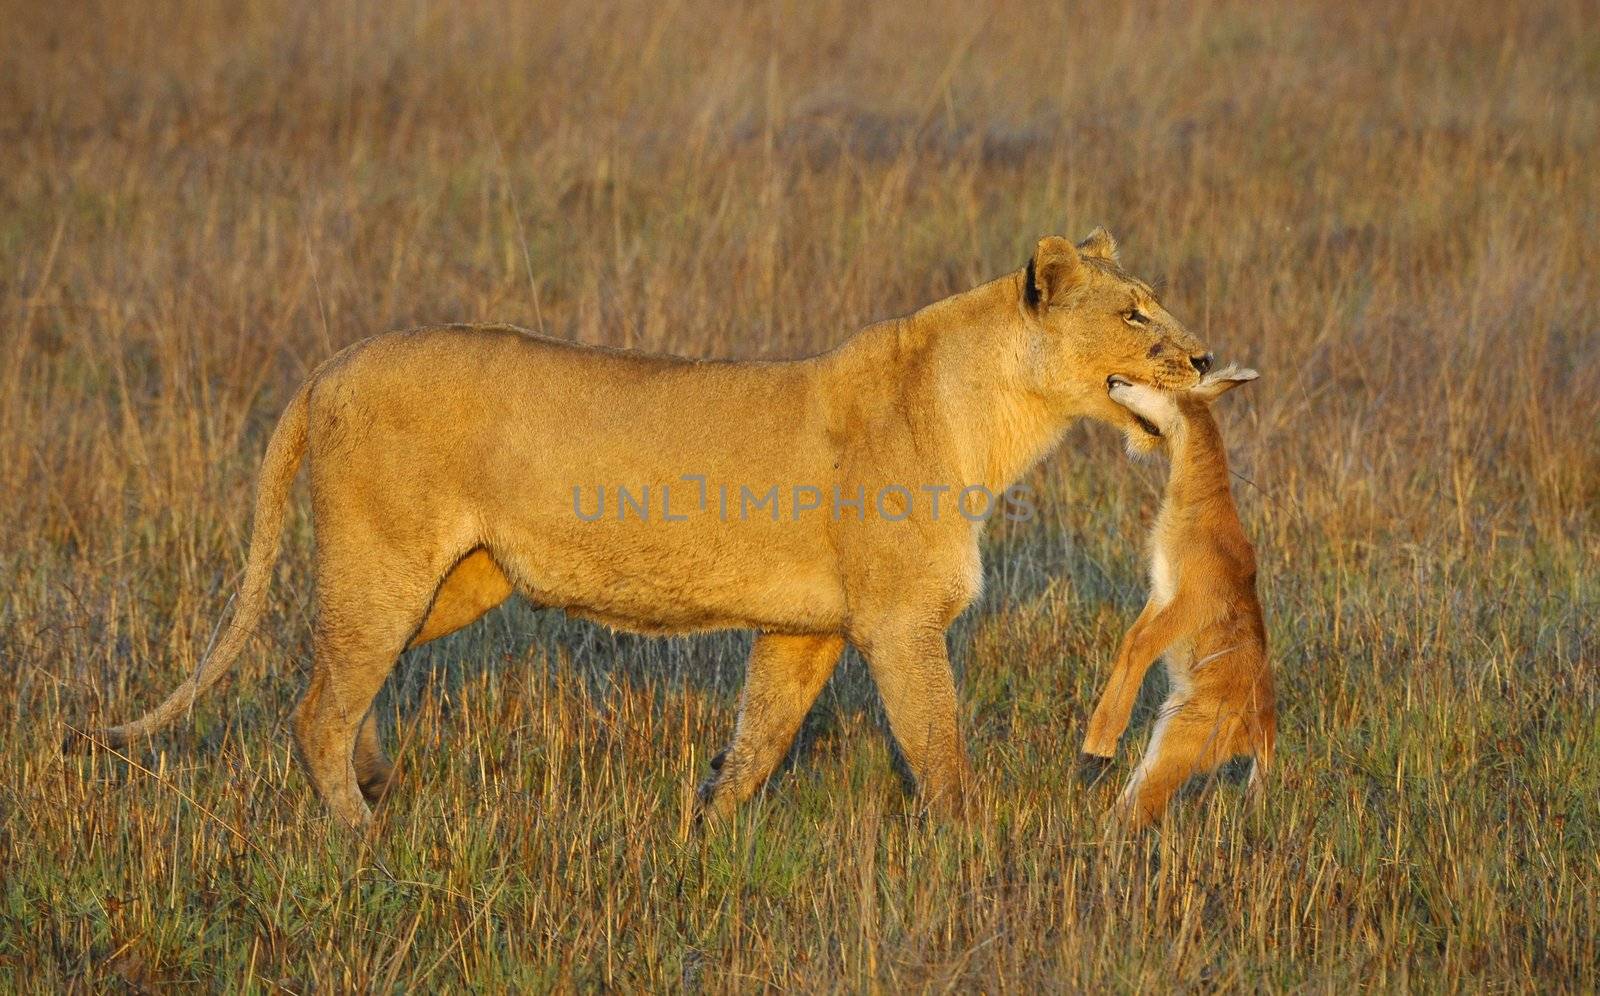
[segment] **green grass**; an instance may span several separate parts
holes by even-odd
[[[1139,2],[1059,10],[1008,4],[530,5],[234,1],[144,8],[0,3],[0,570],[0,989],[523,989],[1595,990],[1600,978],[1600,300],[1599,35],[1582,3],[1497,7]],[[986,595],[950,632],[982,814],[965,825],[923,822],[904,793],[865,668],[848,654],[780,773],[729,827],[692,825],[691,790],[731,731],[748,635],[642,640],[516,605],[404,659],[380,702],[403,777],[366,842],[334,829],[292,759],[285,721],[309,671],[309,519],[298,507],[267,620],[233,679],[195,707],[193,721],[123,757],[58,751],[70,729],[135,716],[195,666],[241,569],[254,473],[273,419],[303,376],[334,349],[379,330],[431,321],[507,320],[587,341],[710,356],[795,356],[1020,264],[1039,234],[1082,235],[1099,222],[1114,230],[1126,260],[1220,354],[1264,371],[1224,412],[1242,514],[1256,545],[1280,694],[1280,757],[1258,810],[1227,780],[1196,787],[1162,830],[1132,842],[1104,836],[1101,818],[1142,743],[1162,681],[1152,678],[1111,782],[1085,788],[1072,764],[1103,671],[1142,598],[1139,553],[1163,474],[1127,460],[1111,431],[1081,426],[1030,480],[1044,496],[1038,521],[996,524],[986,539]]]

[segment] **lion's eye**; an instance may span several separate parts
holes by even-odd
[[[1130,324],[1141,325],[1147,324],[1150,320],[1149,316],[1145,314],[1136,308],[1124,312],[1123,318]]]

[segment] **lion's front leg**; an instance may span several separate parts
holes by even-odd
[[[930,807],[952,815],[963,811],[966,790],[970,783],[970,770],[957,721],[958,708],[954,678],[945,643],[944,627],[935,622],[903,620],[881,622],[859,635],[858,642],[880,694],[896,742],[915,779],[918,793]]]
[[[757,790],[785,755],[808,711],[837,664],[844,642],[840,636],[808,636],[766,633],[758,635],[751,654],[735,732],[731,744],[713,760],[714,773],[698,790],[702,811],[725,816]]]

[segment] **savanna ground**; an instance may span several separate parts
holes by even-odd
[[[1600,34],[1588,3],[1335,5],[1214,0],[1073,5],[596,2],[30,4],[7,0],[0,11],[0,566],[0,988],[320,989],[461,987],[784,988],[1591,990],[1600,982],[1600,570],[1600,181]],[[786,769],[731,827],[693,827],[690,790],[731,730],[747,635],[645,641],[515,605],[404,660],[380,703],[404,776],[366,844],[336,832],[292,760],[285,721],[309,669],[309,523],[300,504],[266,623],[232,681],[195,708],[192,722],[120,758],[59,752],[72,727],[131,718],[195,667],[241,568],[253,478],[269,427],[300,378],[337,347],[381,330],[440,320],[507,320],[578,340],[711,356],[795,356],[1021,264],[1037,235],[1110,225],[1130,266],[1219,351],[1265,373],[1223,406],[1242,512],[1256,543],[1281,693],[1280,759],[1259,812],[1225,781],[1185,799],[1164,831],[1132,844],[1101,839],[1110,789],[1081,787],[1070,768],[1099,679],[1143,592],[1138,549],[1163,470],[1128,462],[1110,430],[1081,425],[1035,475],[1043,516],[990,531],[987,593],[950,635],[986,817],[961,826],[923,823],[903,794],[864,667],[850,655],[809,720]],[[1163,679],[1151,678],[1116,780],[1140,747]]]

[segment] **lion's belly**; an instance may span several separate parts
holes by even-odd
[[[607,529],[596,522],[591,530],[569,526],[493,551],[524,595],[536,603],[626,630],[659,634],[742,628],[795,632],[837,632],[844,626],[845,598],[827,546],[810,546],[800,538],[746,534],[698,535],[690,528],[675,536],[672,523],[650,523],[651,529]]]
[[[672,601],[637,599],[596,599],[591,596],[576,602],[562,602],[557,593],[533,592],[527,596],[537,605],[560,608],[571,615],[625,631],[654,635],[667,635],[733,629],[754,629],[778,632],[838,632],[843,626],[841,613],[812,611],[819,603],[772,602],[772,611],[750,611],[750,606],[722,606],[707,600]]]
[[[741,628],[788,632],[836,632],[843,628],[843,601],[822,585],[799,591],[791,584],[769,584],[766,592],[759,580],[740,591],[699,592],[661,589],[632,577],[585,591],[564,590],[556,586],[533,586],[523,592],[534,604],[561,609],[574,616],[601,623],[623,630],[648,634],[675,634]]]

